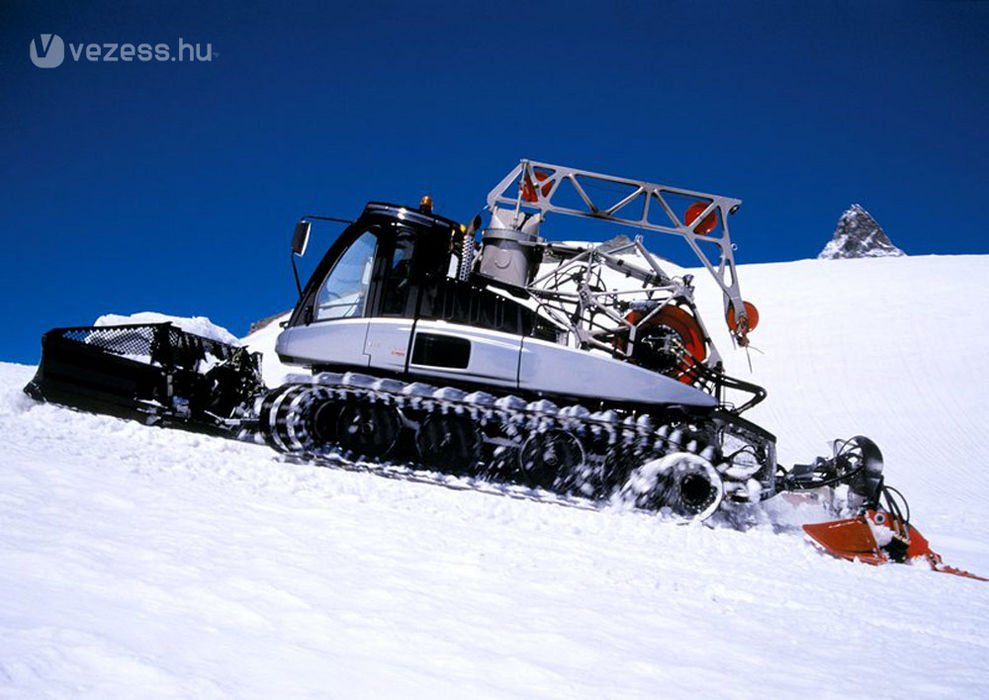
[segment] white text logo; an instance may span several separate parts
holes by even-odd
[[[153,62],[211,62],[218,54],[214,51],[211,43],[200,44],[187,42],[180,36],[174,44],[164,43],[130,43],[110,42],[68,43],[69,58],[74,62],[106,63]],[[42,68],[54,68],[62,64],[66,58],[65,43],[61,37],[56,34],[41,34],[40,42],[34,38],[30,45],[30,57],[35,66]]]

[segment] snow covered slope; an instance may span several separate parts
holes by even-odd
[[[806,461],[825,450],[827,439],[863,434],[878,442],[886,458],[887,482],[905,491],[920,520],[929,530],[937,513],[944,512],[946,529],[965,528],[968,507],[978,510],[981,534],[989,536],[981,499],[966,496],[981,487],[989,435],[989,362],[989,256],[930,256],[820,261],[744,266],[739,271],[743,295],[760,307],[761,324],[751,336],[753,373],[749,373],[745,351],[732,351],[724,324],[718,324],[721,298],[706,285],[699,290],[699,299],[730,372],[768,387],[769,398],[746,415],[778,435],[782,464]]]
[[[989,586],[904,565],[876,568],[824,558],[787,524],[820,514],[780,503],[771,508],[777,524],[742,532],[666,524],[644,514],[581,510],[284,462],[263,447],[168,431],[34,403],[20,392],[33,368],[0,363],[0,696],[21,697],[728,697],[979,697],[989,682]],[[744,353],[730,351],[726,333],[718,340],[735,373],[768,385],[771,397],[750,416],[778,434],[785,464],[824,453],[827,439],[861,433],[874,437],[886,453],[888,480],[908,494],[915,522],[949,563],[989,575],[989,512],[982,490],[985,464],[989,256],[804,262],[741,267],[742,290],[762,311],[749,376]],[[698,273],[700,301],[717,332],[720,301]]]

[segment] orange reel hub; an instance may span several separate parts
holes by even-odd
[[[699,201],[691,204],[687,209],[684,216],[684,221],[687,226],[691,226],[697,219],[708,207],[709,203]],[[708,235],[717,227],[718,221],[717,209],[703,219],[699,225],[694,230],[696,234],[704,235]]]
[[[522,199],[533,204],[538,201],[537,185],[533,183],[527,173],[523,180],[522,187]],[[537,182],[541,183],[549,179],[550,173],[542,170],[534,169],[533,173]],[[543,197],[547,196],[552,188],[552,182],[547,182],[538,189]]]
[[[695,365],[703,362],[707,355],[707,347],[701,328],[693,316],[683,308],[672,306],[666,306],[653,316],[643,328],[650,328],[658,326],[666,326],[679,336],[684,346],[686,353],[679,367],[682,373],[679,379],[682,383],[691,384],[696,377],[692,370]],[[632,324],[637,324],[645,317],[645,313],[633,310],[626,315],[626,321]],[[627,339],[618,337],[615,343],[616,348],[624,351]]]
[[[742,332],[748,332],[754,330],[758,325],[760,317],[757,307],[753,304],[747,301],[743,301],[744,308],[747,319],[747,323],[745,328]],[[730,304],[726,315],[726,319],[729,329],[734,333],[740,332],[740,327],[735,312],[734,306]]]

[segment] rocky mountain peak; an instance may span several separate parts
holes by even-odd
[[[824,248],[818,256],[819,259],[829,259],[904,256],[905,252],[895,246],[874,218],[859,204],[852,204],[850,208],[844,212],[838,221],[833,238]]]

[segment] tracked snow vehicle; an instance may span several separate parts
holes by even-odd
[[[667,509],[681,516],[706,517],[723,507],[759,501],[776,493],[775,437],[738,416],[766,395],[760,387],[728,377],[694,303],[691,275],[670,275],[639,237],[585,245],[548,242],[538,232],[548,214],[575,216],[683,238],[695,252],[724,292],[726,319],[736,341],[743,344],[755,321],[755,307],[741,300],[727,220],[739,207],[739,200],[524,160],[489,195],[490,222],[476,242],[477,219],[469,228],[432,213],[428,200],[418,209],[374,202],[343,232],[316,267],[275,347],[282,361],[312,370],[312,377],[279,387],[260,401],[259,430],[273,448],[310,457],[343,452],[357,458],[411,462],[418,466],[581,495],[597,500],[618,498],[648,509]],[[299,223],[293,249],[299,255],[306,249],[312,220]],[[718,254],[710,260],[704,245]]]
[[[758,322],[757,309],[741,297],[728,225],[741,201],[716,195],[524,160],[487,195],[488,225],[478,216],[468,227],[433,213],[428,197],[417,207],[371,202],[355,221],[308,215],[297,223],[291,247],[299,299],[276,342],[281,361],[307,371],[272,389],[262,386],[256,355],[164,324],[54,329],[45,335],[39,372],[25,390],[35,398],[154,423],[262,441],[295,460],[362,466],[390,475],[450,475],[471,487],[494,484],[596,504],[616,502],[689,519],[719,517],[738,525],[754,504],[781,492],[840,487],[849,519],[804,527],[816,544],[832,555],[875,563],[924,559],[937,571],[972,576],[944,565],[908,520],[894,490],[884,485],[881,451],[864,436],[835,442],[832,456],[786,470],[776,463],[775,436],[740,415],[766,397],[763,388],[728,375],[694,301],[693,277],[651,253],[644,237],[680,238],[722,291],[724,317],[733,343],[744,347]],[[638,232],[597,243],[558,243],[542,237],[541,227],[550,214],[617,225]],[[302,286],[295,261],[308,247],[313,223],[322,219],[347,224]]]

